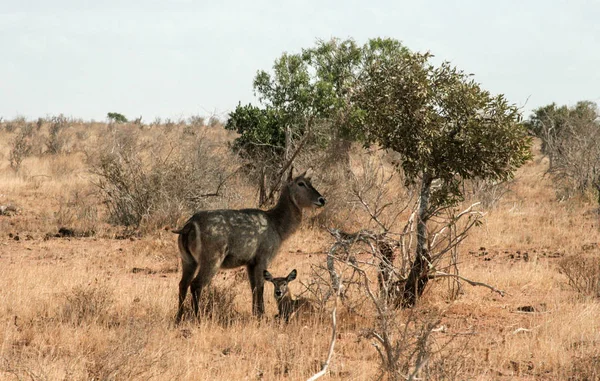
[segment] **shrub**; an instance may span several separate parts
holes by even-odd
[[[64,152],[69,142],[69,136],[65,133],[65,129],[69,127],[69,122],[67,118],[62,114],[57,116],[53,116],[50,120],[50,125],[49,134],[48,138],[46,142],[47,153],[52,154],[59,154]]]
[[[203,127],[205,124],[205,118],[201,116],[197,115],[192,115],[194,116],[189,117],[188,122],[189,125],[195,127]]]
[[[576,191],[582,194],[589,190],[597,192],[597,199],[600,204],[600,111],[596,103],[589,101],[581,101],[572,107],[562,106],[558,107],[555,103],[534,110],[534,113],[525,124],[533,134],[540,138],[542,142],[542,152],[549,157],[549,171],[557,179],[555,183],[559,191],[569,198]]]
[[[182,214],[202,207],[208,198],[221,196],[222,187],[228,177],[223,156],[207,145],[202,135],[177,135],[178,141],[169,141],[163,136],[151,142],[140,142],[134,129],[113,130],[108,138],[99,144],[96,152],[87,152],[92,173],[98,176],[96,185],[100,191],[108,208],[110,223],[135,228],[143,227],[149,229],[175,224]]]
[[[80,325],[87,323],[97,322],[101,323],[106,321],[108,317],[108,311],[113,303],[113,297],[111,292],[107,289],[103,287],[78,285],[69,292],[62,295],[64,300],[61,311],[61,320],[76,325]]]
[[[11,121],[6,121],[5,124],[5,128],[6,132],[11,133],[15,131],[19,128],[21,128],[26,125],[26,121],[25,117],[19,116],[17,117]]]
[[[567,277],[569,286],[580,294],[592,296],[600,297],[600,258],[595,257],[571,256],[563,259],[559,264],[559,271]]]
[[[208,126],[212,128],[214,128],[221,125],[221,122],[218,117],[214,116],[211,116],[208,121]]]
[[[127,118],[123,115],[119,113],[113,112],[109,112],[108,114],[107,112],[107,117],[111,123],[126,123],[128,122]]]
[[[18,172],[21,166],[23,160],[31,154],[33,147],[32,143],[33,129],[33,125],[28,124],[23,126],[17,134],[13,139],[11,143],[11,149],[9,155],[9,160],[11,168],[17,172]]]
[[[67,227],[75,230],[77,235],[88,236],[95,235],[98,231],[99,225],[98,210],[95,199],[91,193],[87,194],[77,191],[73,191],[68,199],[60,199],[59,208],[55,215],[56,222],[59,227]]]

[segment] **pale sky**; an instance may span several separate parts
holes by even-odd
[[[550,103],[573,104],[579,100],[600,101],[600,1],[516,0],[420,1],[416,0],[362,1],[275,1],[93,0],[0,0],[0,116],[10,119],[20,115],[29,119],[62,113],[78,118],[104,120],[107,112],[119,112],[132,119],[141,115],[146,123],[158,116],[176,118],[215,113],[223,117],[239,103],[256,102],[251,84],[258,69],[270,69],[275,59],[285,51],[293,53],[314,45],[316,39],[353,38],[361,44],[374,37],[393,37],[415,51],[431,51],[438,60],[448,60],[460,68],[475,75],[475,79],[493,93],[504,93],[511,102],[524,107],[526,117],[531,109]]]

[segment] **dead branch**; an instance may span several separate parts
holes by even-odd
[[[430,279],[449,277],[457,278],[466,282],[472,286],[480,286],[485,287],[498,294],[503,297],[507,293],[492,286],[485,283],[471,280],[457,274],[449,274],[441,271],[437,271],[433,274],[429,275]]]
[[[283,174],[286,172],[293,163],[295,159],[308,140],[311,135],[312,127],[313,115],[308,120],[306,124],[306,131],[302,139],[288,160],[284,164],[280,170],[275,177],[277,181],[272,187],[267,197],[262,201],[261,206],[272,199],[275,193],[279,188]]]
[[[224,176],[220,175],[220,179],[215,191],[214,192],[197,195],[193,196],[188,199],[191,201],[196,201],[201,198],[213,197],[217,197],[220,196],[220,191],[221,189],[229,179],[235,175],[242,167],[240,167],[228,175]]]
[[[336,319],[337,307],[338,302],[341,292],[341,288],[339,284],[339,277],[335,271],[333,264],[333,252],[335,254],[336,246],[335,244],[329,252],[328,257],[328,266],[330,274],[332,281],[332,287],[335,291],[335,301],[334,306],[332,312],[332,334],[327,358],[320,371],[308,379],[308,381],[312,381],[316,380],[326,374],[328,368],[331,362],[334,351],[336,341],[337,333],[337,317]],[[329,265],[330,257],[332,263],[330,268]]]
[[[337,333],[337,321],[336,317],[337,305],[337,296],[336,301],[333,308],[332,313],[332,334],[328,354],[327,358],[320,371],[312,376],[306,381],[312,381],[316,380],[326,374],[332,358],[336,341]]]

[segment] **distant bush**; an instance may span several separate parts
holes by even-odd
[[[75,287],[69,292],[63,294],[64,300],[61,311],[61,320],[77,326],[94,322],[102,324],[108,320],[108,311],[114,301],[112,293],[104,287],[79,285]]]
[[[211,116],[208,121],[208,126],[212,128],[216,127],[221,125],[221,123],[220,119],[214,116]]]
[[[64,153],[68,145],[70,137],[67,135],[65,130],[70,126],[69,120],[63,114],[59,114],[61,115],[51,117],[50,122],[49,134],[46,143],[46,152],[50,154],[59,154]]]
[[[206,200],[211,196],[218,197],[224,189],[227,170],[223,156],[213,151],[206,143],[202,136],[178,134],[177,141],[168,141],[164,135],[150,142],[140,142],[136,130],[130,129],[111,130],[110,136],[99,144],[96,151],[88,153],[88,160],[91,166],[91,171],[99,177],[95,184],[100,191],[108,208],[110,223],[129,227],[150,229],[175,224],[182,215],[203,206]]]
[[[17,134],[13,139],[11,143],[11,149],[9,155],[9,160],[11,168],[17,172],[18,172],[21,167],[22,161],[31,154],[33,147],[32,142],[33,130],[33,125],[27,124],[22,126]]]
[[[68,198],[59,198],[59,208],[54,214],[56,221],[58,227],[67,227],[75,230],[78,235],[85,236],[94,236],[98,231],[99,226],[98,209],[94,195],[90,192],[73,191]]]
[[[596,103],[588,101],[580,101],[574,107],[558,106],[554,103],[537,109],[525,124],[533,134],[542,140],[542,151],[549,159],[549,172],[553,174],[557,181],[555,183],[560,193],[568,197],[575,192],[584,193],[589,190],[596,192],[598,201],[600,204],[600,111]]]
[[[126,123],[128,122],[127,118],[123,115],[119,113],[113,112],[109,112],[108,114],[107,112],[107,117],[111,123]]]
[[[600,258],[594,257],[572,256],[563,259],[559,265],[559,271],[567,277],[569,286],[574,290],[584,295],[600,297]]]
[[[188,118],[188,123],[190,126],[197,127],[201,127],[205,125],[205,118],[198,115],[194,115]]]
[[[26,121],[25,117],[19,116],[17,117],[11,121],[6,121],[5,124],[5,128],[6,132],[11,133],[22,127],[26,125]]]

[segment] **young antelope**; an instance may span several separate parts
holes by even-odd
[[[264,279],[274,284],[274,296],[277,303],[279,313],[275,318],[284,319],[285,323],[289,322],[290,318],[302,312],[314,314],[315,310],[313,303],[311,300],[304,298],[295,298],[292,296],[288,286],[289,282],[293,281],[297,277],[297,272],[294,268],[286,277],[279,277],[275,278],[266,270],[264,270]]]

